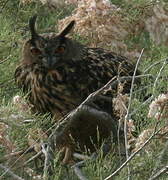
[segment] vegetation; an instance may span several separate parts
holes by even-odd
[[[16,67],[19,63],[21,48],[24,41],[29,35],[28,20],[33,14],[38,14],[38,28],[41,33],[57,31],[59,20],[71,15],[72,11],[76,8],[75,4],[66,5],[63,7],[51,8],[46,5],[42,5],[40,1],[35,1],[25,4],[18,0],[0,0],[0,20],[1,24],[0,29],[0,163],[8,167],[16,174],[26,180],[33,179],[41,179],[43,168],[43,162],[39,159],[36,160],[39,165],[36,169],[35,161],[25,162],[38,152],[20,154],[10,157],[6,156],[14,151],[17,152],[30,149],[31,145],[38,139],[36,146],[37,150],[41,140],[45,141],[48,134],[48,130],[53,124],[48,115],[43,116],[33,115],[28,111],[24,110],[23,105],[25,101],[20,105],[17,100],[13,101],[13,97],[17,95],[22,95],[22,93],[16,86],[14,80],[14,72]],[[131,179],[140,180],[150,178],[156,166],[156,161],[164,147],[166,140],[168,131],[166,126],[165,128],[167,117],[162,116],[163,112],[166,111],[165,105],[161,107],[159,117],[152,116],[148,116],[149,106],[151,102],[161,94],[167,92],[168,67],[167,52],[167,46],[166,42],[162,43],[158,43],[151,38],[151,32],[144,28],[142,20],[152,15],[153,11],[149,11],[156,5],[160,5],[160,2],[144,0],[133,1],[119,0],[110,1],[122,10],[120,14],[126,24],[133,24],[123,42],[127,45],[126,51],[130,52],[134,50],[139,53],[137,59],[134,52],[133,57],[137,60],[143,47],[145,51],[140,59],[140,64],[138,67],[146,77],[142,78],[142,84],[140,89],[136,89],[133,94],[129,115],[129,119],[133,120],[135,130],[130,133],[135,136],[131,138],[133,145],[130,142],[132,153],[139,148],[138,143],[141,145],[148,139],[154,130],[154,128],[158,129],[164,127],[160,136],[156,135],[151,139],[149,144],[144,147],[129,163],[129,170]],[[118,168],[124,161],[119,159],[113,152],[104,157],[100,151],[98,158],[94,161],[88,160],[85,167],[82,168],[82,171],[88,179],[97,180],[103,180]],[[52,179],[57,180],[67,179],[74,180],[78,178],[71,167],[65,167],[59,162],[58,153],[57,151],[54,163],[54,173]],[[114,179],[121,180],[128,178],[128,166],[125,166]],[[10,175],[3,170],[0,165],[0,179],[14,179]],[[92,40],[82,35],[75,34],[75,38],[87,44]],[[168,3],[164,0],[164,6],[165,12],[168,12]],[[158,179],[163,180],[167,179],[165,172]],[[168,160],[160,165],[159,168],[166,167]],[[138,28],[136,31],[133,27]]]

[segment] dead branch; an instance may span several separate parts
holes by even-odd
[[[9,56],[4,59],[5,60],[0,60],[0,64],[2,64],[8,60],[11,56],[10,54]]]
[[[154,180],[151,178],[153,178],[161,173],[161,175],[162,173],[163,175],[162,170],[164,170],[164,168],[168,167],[167,165],[168,151],[168,141],[167,141],[164,148],[159,155],[159,157],[157,158],[153,172],[149,180]]]
[[[81,168],[79,168],[75,166],[74,169],[74,171],[77,176],[80,180],[88,180],[83,174],[80,169]]]
[[[3,88],[4,87],[8,87],[10,83],[14,82],[14,79],[10,79],[5,81],[1,83],[0,82],[0,87]]]
[[[51,163],[53,162],[53,155],[52,151],[50,147],[47,143],[44,143],[42,146],[42,153],[44,154],[45,158],[44,164],[43,175],[43,179],[47,180],[48,178],[49,180],[49,172],[50,172],[52,167],[53,167]]]
[[[113,177],[119,174],[119,173],[132,159],[146,146],[152,139],[161,129],[160,127],[160,129],[156,131],[154,129],[154,132],[152,134],[148,139],[149,140],[146,140],[144,144],[136,151],[130,156],[129,157],[117,170],[103,180],[112,180],[112,176]]]
[[[88,157],[84,160],[77,163],[70,168],[74,169],[74,171],[77,177],[81,180],[87,180],[87,179],[84,175],[80,169],[80,167],[86,166],[85,165],[86,161],[90,160],[94,160],[98,157],[97,156],[94,152],[90,157]],[[75,153],[74,154],[75,156]]]
[[[12,176],[12,179],[17,180],[24,180],[24,179],[15,174],[8,168],[1,164],[0,163],[0,168],[4,170],[6,172],[11,176]],[[1,176],[0,178],[1,180]]]
[[[158,61],[156,62],[151,65],[145,69],[144,74],[151,69],[157,65],[161,64],[159,63],[167,62],[168,64],[168,58],[165,59],[160,61]]]
[[[157,179],[162,175],[168,171],[168,165],[164,167],[160,170],[154,175],[150,178],[148,179],[151,180],[156,180]]]
[[[168,61],[166,58],[165,61],[163,63],[161,68],[160,69],[154,82],[153,89],[153,94],[152,92],[153,96],[155,93],[156,87],[158,80],[160,77],[163,70],[167,64],[167,60]]]
[[[136,109],[132,112],[131,112],[129,116],[131,117],[133,115],[144,106],[150,102],[151,102],[151,101],[153,98],[153,96],[150,97],[141,104],[139,105],[137,109]]]
[[[128,107],[126,113],[127,111],[124,121],[124,131],[125,145],[126,159],[130,158],[129,157],[128,151],[127,147],[128,147],[127,130],[127,122],[129,119],[129,114],[131,106],[132,101],[132,97],[134,85],[136,73],[138,68],[139,63],[143,54],[144,49],[142,49],[142,50],[136,64],[132,79],[130,93],[130,95]],[[130,179],[130,168],[131,167],[127,166],[128,170],[128,180]]]
[[[77,153],[73,153],[73,157],[74,157],[81,160],[86,160],[91,158],[89,156]]]
[[[158,125],[160,122],[159,120],[161,119],[161,115],[164,108],[165,107],[163,107],[159,115],[158,120],[158,122],[157,120],[153,131],[153,132],[149,138],[145,141],[143,145],[128,158],[121,166],[110,175],[103,180],[111,180],[112,178],[113,177],[119,174],[119,173],[132,159],[146,146],[152,139],[152,138],[160,132],[162,128],[159,128],[159,130],[157,130]]]
[[[23,166],[27,165],[29,163],[40,156],[42,153],[42,151],[40,151],[28,160],[25,162],[24,162]]]
[[[20,156],[26,152],[27,153],[33,152],[34,150],[34,148],[30,148],[27,152],[27,150],[23,150],[15,152],[9,153],[11,154],[4,155],[4,157],[0,159],[0,163],[1,162],[11,159],[11,158],[16,156]]]
[[[3,175],[0,175],[0,179],[6,174],[7,174],[9,169],[13,167],[23,156],[29,152],[33,151],[32,150],[32,147],[34,146],[32,146],[30,147],[21,153],[21,154],[16,160],[10,167],[6,169],[4,173],[1,174]]]

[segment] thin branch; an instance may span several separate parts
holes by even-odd
[[[157,179],[162,175],[168,171],[168,165],[164,167],[160,170],[154,175],[150,178],[148,179],[151,180],[156,180]]]
[[[13,152],[4,156],[4,157],[0,159],[0,162],[6,161],[6,160],[10,159],[15,156],[20,156],[25,153],[25,150],[20,150],[22,151]],[[34,148],[30,148],[27,152],[26,150],[26,153],[29,153],[34,151]]]
[[[45,157],[44,165],[43,174],[43,179],[47,180],[48,178],[49,180],[49,171],[50,173],[52,166],[53,168],[52,164],[53,160],[52,162],[53,158],[53,154],[52,151],[50,147],[47,143],[44,143],[42,146],[42,151]]]
[[[32,157],[23,164],[24,167],[26,165],[38,157],[42,154],[42,151],[40,151]]]
[[[144,106],[150,102],[151,102],[151,101],[153,98],[153,96],[150,97],[141,104],[139,105],[137,109],[136,109],[132,112],[131,112],[129,116],[131,117],[133,115],[138,111],[140,110],[138,109],[140,109]]]
[[[5,59],[0,61],[0,65],[1,64],[7,61],[11,56],[10,54],[9,56],[5,58]]]
[[[103,180],[112,180],[112,176],[113,177],[119,174],[119,173],[132,159],[146,146],[151,140],[161,129],[160,127],[160,129],[156,131],[154,129],[154,132],[152,134],[145,142],[141,147],[130,156],[129,157],[117,170],[110,175]]]
[[[128,158],[119,168],[110,175],[103,180],[112,180],[112,176],[113,177],[119,174],[120,171],[134,158],[147,144],[151,141],[154,136],[160,132],[162,128],[159,128],[159,130],[157,130],[158,125],[160,122],[159,120],[161,119],[161,115],[163,111],[164,107],[163,106],[159,115],[158,120],[155,125],[152,135],[145,141],[143,145]]]
[[[75,170],[74,171],[77,177],[81,180],[87,180],[87,179],[84,175],[80,169],[80,167],[83,167],[85,165],[86,161],[91,160],[96,160],[97,157],[95,153],[94,153],[89,157],[87,156],[85,160],[79,162],[72,166],[71,168]],[[74,155],[76,154],[75,152]]]
[[[125,145],[126,159],[127,159],[129,158],[128,149],[127,150],[128,145],[127,132],[127,122],[129,119],[129,114],[131,106],[132,101],[132,97],[134,85],[136,73],[138,68],[139,63],[143,54],[144,49],[142,49],[142,50],[136,64],[132,79],[130,93],[129,103],[128,106],[127,111],[124,122],[124,131]],[[128,165],[128,180],[130,179],[130,169]]]
[[[9,87],[9,84],[12,82],[14,82],[14,79],[10,79],[5,81],[1,83],[0,82],[0,86],[1,88],[6,86]],[[10,86],[10,88],[11,88],[11,87]]]
[[[4,173],[2,173],[2,176],[1,174],[0,179],[6,174],[8,173],[9,168],[12,168],[16,163],[17,162],[26,154],[32,150],[33,145],[31,146],[25,150],[22,154],[22,155],[19,156],[16,160],[10,167],[6,169]],[[35,144],[35,143],[34,142],[34,144]]]
[[[165,59],[160,61],[158,61],[156,62],[151,65],[145,69],[144,74],[155,66],[163,62],[167,62],[168,64],[168,58]]]
[[[80,169],[81,168],[79,168],[75,166],[76,167],[73,167],[75,173],[80,180],[88,180],[83,174]]]
[[[91,158],[87,155],[85,155],[77,153],[73,153],[73,157],[74,157],[81,160],[86,160]]]
[[[142,49],[141,53],[137,61],[134,72],[132,79],[130,92],[129,105],[128,103],[127,113],[125,117],[126,120],[130,119],[129,118],[129,112],[131,107],[132,97],[134,85],[135,80],[136,76],[136,72],[141,58],[143,54],[144,49]]]
[[[157,76],[154,83],[153,88],[153,93],[151,94],[155,94],[155,90],[156,88],[157,82],[159,78],[160,77],[163,70],[167,64],[167,58],[163,63],[162,67],[161,67]]]
[[[24,180],[24,179],[15,174],[8,168],[1,164],[0,163],[0,168],[7,172],[12,178],[12,179],[17,180]],[[0,177],[0,179],[1,179],[1,178]]]

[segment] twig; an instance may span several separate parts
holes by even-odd
[[[19,151],[17,152],[13,152],[4,156],[4,157],[0,159],[0,162],[10,159],[11,157],[20,155],[24,152],[23,151]]]
[[[42,151],[40,151],[32,157],[23,164],[23,166],[24,166],[38,157],[42,154]]]
[[[73,153],[73,157],[78,158],[76,159],[86,160],[91,158],[89,156],[77,153]]]
[[[150,178],[148,179],[151,180],[155,180],[159,178],[160,176],[168,171],[168,165],[164,167],[160,170],[154,175]]]
[[[142,106],[146,105],[147,103],[148,105],[149,101],[150,103],[153,98],[152,96],[150,97],[138,106],[138,108],[134,110],[134,111],[130,113],[130,117],[135,114],[138,110],[142,108]]]
[[[154,83],[153,88],[153,94],[152,92],[153,96],[155,94],[155,90],[157,83],[158,80],[160,76],[162,71],[163,71],[164,68],[167,63],[167,58],[163,63],[162,67],[161,67],[157,76]]]
[[[51,163],[53,162],[53,156],[51,155],[53,155],[52,151],[50,147],[47,143],[44,143],[42,146],[42,151],[45,157],[44,167],[43,174],[43,179],[45,179],[45,180],[49,179],[49,172],[51,171],[52,165]]]
[[[152,68],[157,65],[163,62],[167,61],[168,64],[168,58],[165,59],[160,61],[158,61],[154,63],[148,67],[146,69],[144,72],[144,74]]]
[[[155,164],[155,168],[154,166],[153,171],[151,177],[153,177],[158,171],[160,169],[168,165],[167,163],[168,155],[168,141],[167,141],[162,151],[160,152]]]
[[[15,79],[8,79],[10,80],[6,80],[5,82],[0,83],[0,87],[10,86],[9,85],[10,83],[15,81],[13,80]]]
[[[35,143],[26,150],[21,154],[23,155],[19,155],[21,156],[17,158],[17,160],[9,167],[11,168],[15,165],[17,161],[18,161],[26,154],[31,151]],[[0,179],[6,174],[8,173],[9,168],[7,168],[3,174],[2,172],[2,176],[1,174]]]
[[[151,97],[150,97],[144,102],[136,109],[129,115],[131,116],[137,112],[143,105],[145,105],[152,100],[154,96],[153,96],[155,88],[156,88],[156,85],[159,78],[163,69],[168,62],[168,59],[166,59],[161,61],[160,61],[153,64],[154,65],[155,65],[159,64],[163,62],[163,64],[155,80],[153,87],[153,92]],[[150,68],[152,67],[151,65]],[[148,69],[145,71],[146,72]]]
[[[1,64],[7,61],[11,56],[10,54],[9,56],[5,58],[5,59],[0,61],[0,65]]]
[[[121,166],[110,175],[103,180],[108,180],[113,179],[111,178],[115,176],[130,162],[136,155],[137,154],[145,147],[158,132],[161,132],[159,131],[163,128],[158,128],[160,129],[156,131],[157,128],[159,123],[160,123],[161,115],[163,111],[164,107],[163,106],[159,115],[158,120],[155,125],[152,135],[145,141],[143,145],[128,158]]]
[[[124,131],[125,143],[126,159],[130,158],[129,157],[128,151],[127,147],[128,147],[127,130],[127,122],[129,119],[129,114],[131,106],[132,99],[132,95],[134,86],[135,78],[139,63],[141,58],[143,54],[144,49],[142,49],[142,50],[136,64],[132,79],[130,93],[129,103],[128,106],[127,111],[124,122]],[[128,165],[128,180],[130,179],[130,169]]]
[[[73,166],[74,170],[74,171],[77,176],[80,180],[86,180],[88,179],[84,176],[79,168],[75,166],[74,168]]]
[[[0,163],[0,168],[7,172],[10,176],[12,176],[13,179],[18,180],[24,180],[24,179],[15,174],[8,168],[1,164]],[[1,176],[0,178],[1,180]]]
[[[141,147],[130,156],[129,157],[117,170],[110,175],[103,180],[111,180],[112,178],[113,177],[119,174],[119,173],[132,159],[146,146],[151,140],[161,129],[160,127],[160,129],[156,131],[154,130],[152,134],[145,142]]]
[[[20,156],[25,153],[25,151],[24,150],[20,150],[22,151],[13,152],[4,156],[4,157],[0,159],[0,162],[10,159],[14,156]],[[27,151],[26,152],[27,153],[34,151],[34,149],[32,148]]]
[[[71,168],[75,170],[74,171],[77,176],[80,180],[87,180],[87,178],[85,177],[80,169],[81,166],[82,168],[85,164],[87,160],[95,160],[97,156],[96,155],[94,152],[90,157],[87,157],[87,159],[79,162],[72,166]]]

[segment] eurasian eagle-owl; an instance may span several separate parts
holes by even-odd
[[[76,107],[91,93],[97,90],[107,83],[113,76],[132,76],[134,71],[135,67],[127,58],[118,55],[110,51],[99,48],[90,48],[65,36],[71,31],[76,21],[72,21],[60,34],[48,33],[40,35],[36,32],[35,27],[36,15],[35,17],[30,18],[29,25],[31,34],[31,38],[24,43],[22,54],[22,58],[19,66],[16,68],[15,75],[16,82],[20,88],[22,88],[24,93],[27,93],[28,99],[37,112],[44,113],[51,112],[51,114],[60,117]],[[130,87],[130,82],[124,87],[126,92],[128,92]]]

